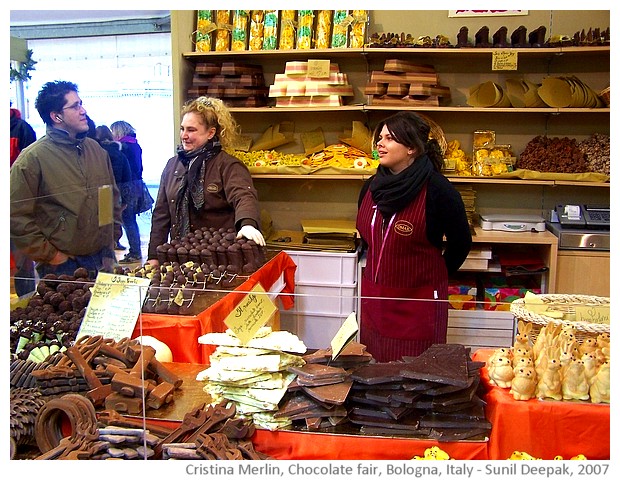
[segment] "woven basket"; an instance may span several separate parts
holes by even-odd
[[[438,143],[440,147],[442,154],[445,154],[447,147],[447,143],[443,129],[433,120],[429,117],[423,114],[416,112],[422,118],[429,124],[430,128],[430,132],[429,137],[435,139]]]
[[[607,87],[599,93],[599,95],[604,101],[607,107],[610,107],[610,87]]]
[[[525,308],[525,300],[521,298],[515,300],[511,303],[510,310],[515,316],[517,320],[532,324],[532,330],[529,337],[534,341],[542,328],[549,323],[561,324],[575,328],[577,340],[581,342],[586,338],[595,337],[603,333],[610,334],[610,325],[586,322],[570,321],[559,319],[544,315],[544,313],[535,313]],[[583,295],[543,294],[537,296],[541,299],[551,308],[568,313],[574,312],[574,306],[593,305],[610,305],[610,301],[609,297],[603,297]]]

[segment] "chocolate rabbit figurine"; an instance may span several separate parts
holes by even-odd
[[[599,367],[597,359],[594,352],[586,352],[580,357],[584,364],[584,373],[589,386],[591,385],[594,377],[596,374]]]
[[[549,398],[556,400],[562,400],[562,382],[560,370],[561,369],[560,358],[560,351],[559,347],[548,347],[545,357],[545,361],[541,365],[541,372],[538,377],[539,379],[536,388],[535,396],[540,399]]]
[[[515,400],[526,400],[534,398],[537,384],[536,375],[534,368],[530,366],[528,366],[515,369],[515,377],[512,379],[510,392]]]
[[[572,359],[564,371],[562,379],[562,396],[564,400],[588,400],[590,387],[586,379],[585,372],[585,367],[583,361],[576,359]]]
[[[608,360],[598,368],[597,372],[592,381],[589,391],[592,403],[610,403],[610,364]]]

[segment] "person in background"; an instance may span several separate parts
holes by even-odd
[[[123,209],[134,200],[135,193],[134,193],[131,170],[126,156],[122,151],[121,144],[113,139],[113,135],[109,127],[105,125],[100,125],[95,128],[94,137],[103,148],[108,152],[113,172],[117,186],[120,192],[121,202]],[[118,250],[120,245],[119,241],[120,237],[116,241],[115,250]]]
[[[12,240],[10,243],[10,250],[14,267],[11,273],[14,279],[14,285],[15,293],[20,297],[34,291],[35,287],[35,275],[34,262],[19,250],[15,248]],[[36,141],[36,133],[29,123],[22,119],[20,110],[14,108],[10,108],[10,165],[12,166],[21,151],[29,145]]]
[[[459,193],[440,172],[443,164],[443,157],[437,140],[429,138],[430,127],[423,118],[412,112],[400,112],[380,122],[374,132],[374,141],[379,157],[378,172],[366,182],[361,190],[356,225],[367,253],[367,261],[361,281],[360,340],[377,361],[383,362],[400,360],[402,356],[417,356],[433,344],[446,342],[448,310],[447,294],[448,276],[458,270],[469,253],[472,241],[471,233],[463,201]]]
[[[260,231],[260,215],[257,192],[247,167],[238,159],[224,150],[233,146],[238,132],[237,125],[225,104],[219,99],[208,97],[200,97],[185,104],[181,112],[180,145],[175,156],[168,161],[162,173],[159,190],[153,212],[148,254],[148,263],[158,266],[157,247],[172,239],[177,239],[203,227],[236,228],[238,238],[244,237],[264,246],[266,241]]]
[[[120,142],[122,151],[128,160],[132,176],[132,190],[131,201],[127,203],[122,215],[123,221],[123,225],[129,244],[129,252],[118,262],[123,264],[136,263],[141,263],[142,259],[140,235],[139,227],[137,221],[137,203],[142,193],[142,174],[143,170],[142,155],[142,149],[137,140],[137,136],[134,128],[127,122],[122,120],[111,123],[110,128],[114,140]],[[124,249],[121,245],[117,243],[117,249]]]
[[[117,188],[107,152],[93,139],[87,137],[88,123],[76,83],[61,80],[45,83],[37,95],[35,106],[46,126],[46,134],[21,152],[10,169],[10,236],[15,246],[35,261],[38,273],[41,278],[48,274],[72,275],[78,267],[85,267],[94,278],[98,271],[112,272],[115,263],[114,248],[115,232],[119,231],[121,224],[120,194]],[[100,205],[109,205],[109,210],[100,210]]]

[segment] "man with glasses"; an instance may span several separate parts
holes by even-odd
[[[86,113],[75,84],[67,81],[47,82],[39,92],[35,106],[46,125],[46,135],[22,151],[12,166],[10,173],[10,190],[11,204],[10,235],[14,245],[34,260],[40,277],[50,274],[73,275],[78,266],[86,268],[93,279],[98,271],[111,271],[115,263],[114,243],[121,224],[121,207],[119,191],[116,186],[108,154],[96,141],[86,136],[89,128]]]

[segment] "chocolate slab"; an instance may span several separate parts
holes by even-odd
[[[364,417],[371,417],[378,418],[386,420],[395,419],[388,412],[378,409],[359,407],[355,406],[350,410],[349,415],[356,415]]]
[[[411,378],[419,380],[434,381],[440,383],[465,387],[468,385],[468,373],[467,364],[469,357],[466,349],[463,345],[457,344],[434,344],[417,357],[408,357],[408,361],[403,364],[400,373],[404,378]]]
[[[299,386],[316,386],[329,385],[343,382],[347,377],[347,375],[340,375],[336,376],[323,378],[309,378],[299,377],[296,379]]]
[[[365,435],[395,437],[401,437],[423,439],[429,439],[432,433],[432,429],[428,428],[419,428],[415,430],[411,430],[392,428],[385,428],[373,426],[362,426],[359,432]]]
[[[361,390],[359,391],[376,389],[378,384],[382,390],[400,390],[403,388],[403,384],[400,382],[392,382],[377,384],[365,384],[354,381],[352,386],[352,390]]]
[[[453,385],[440,384],[435,387],[430,388],[424,391],[424,394],[433,396],[438,395],[442,395],[450,393],[457,392],[464,389],[464,387]],[[479,376],[468,376],[468,384],[465,388],[471,387],[471,385],[479,380]]]
[[[488,440],[490,433],[490,429],[476,428],[457,429],[441,428],[432,428],[432,436],[439,442],[453,442],[463,440],[476,440],[481,441]]]
[[[390,418],[395,419],[393,420],[398,420],[406,416],[412,412],[412,408],[407,406],[399,407],[385,406],[387,407],[380,407],[380,410],[388,414]]]
[[[480,419],[474,419],[458,417],[448,414],[443,414],[429,413],[420,418],[419,423],[420,427],[438,428],[438,427],[467,429],[468,428],[480,428],[491,429],[491,424],[486,418]]]
[[[295,374],[304,379],[321,379],[347,376],[347,372],[343,369],[319,364],[306,364],[302,366],[292,366],[287,368],[287,371]]]
[[[392,398],[396,401],[401,402],[407,404],[411,404],[422,395],[422,392],[410,391],[400,391],[393,394]]]
[[[336,408],[332,409],[324,409],[318,406],[310,410],[287,416],[291,420],[298,420],[310,418],[319,418],[331,416],[334,417],[341,416],[347,416],[347,410],[343,407],[340,406]]]
[[[352,385],[352,381],[349,380],[336,384],[314,387],[306,387],[302,386],[303,391],[310,396],[322,402],[331,404],[342,405],[345,401]]]
[[[349,419],[352,423],[360,425],[379,427],[387,429],[394,429],[412,431],[418,430],[419,420],[416,416],[409,416],[398,421],[390,419],[386,420],[373,417],[369,417],[353,414],[349,414]]]
[[[402,380],[401,370],[405,364],[401,362],[387,362],[383,363],[376,363],[362,366],[354,370],[351,374],[351,378],[355,381],[366,384],[375,384],[399,381]]]

